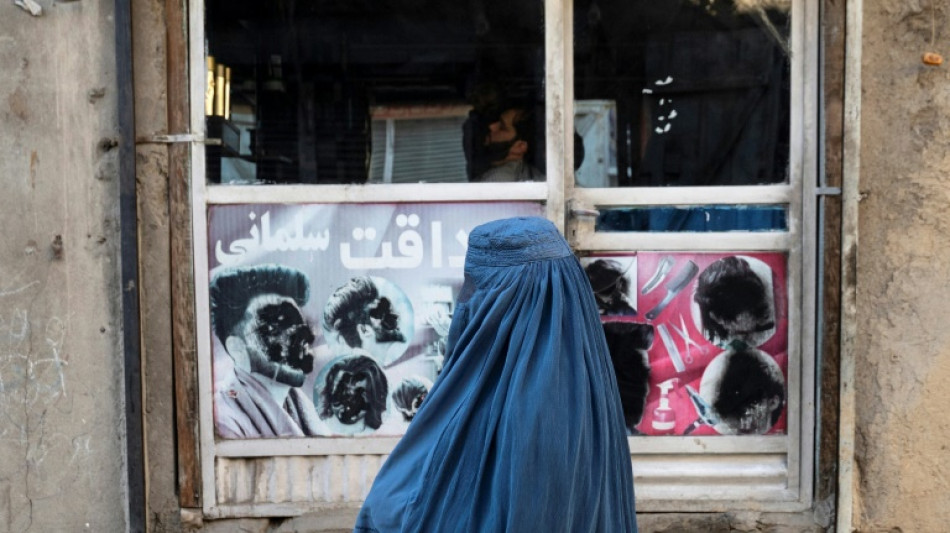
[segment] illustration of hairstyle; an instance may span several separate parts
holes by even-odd
[[[629,282],[625,275],[624,269],[621,263],[615,260],[607,259],[598,259],[588,264],[585,268],[597,301],[599,311],[603,315],[635,315],[636,311],[628,298]]]
[[[713,405],[722,422],[738,432],[743,433],[749,428],[758,428],[759,432],[765,432],[777,422],[782,413],[785,399],[784,385],[781,373],[776,369],[771,368],[763,358],[769,357],[763,352],[748,347],[739,341],[733,344],[734,353],[728,358],[728,363],[721,376]]]
[[[299,270],[279,265],[260,265],[256,266],[227,268],[218,272],[212,277],[209,286],[211,316],[214,333],[222,343],[232,334],[234,329],[244,318],[250,299],[263,294],[274,294],[293,299],[299,307],[303,307],[309,299],[309,281],[306,275]]]
[[[748,261],[739,257],[731,256],[720,259],[708,266],[699,277],[694,299],[698,305],[700,317],[705,336],[713,342],[719,344],[727,343],[733,340],[749,340],[757,333],[766,332],[775,326],[770,293],[771,287],[766,287],[762,280],[752,269]]]
[[[359,420],[362,413],[365,426],[378,430],[382,423],[382,416],[385,411],[388,392],[388,381],[380,366],[372,358],[362,355],[351,355],[338,359],[328,370],[321,394],[321,410],[319,414],[323,420],[334,415],[333,406],[341,406],[346,414],[340,421],[345,424],[352,424]]]
[[[368,276],[354,277],[333,293],[328,300],[324,311],[323,326],[325,332],[336,331],[350,347],[357,348],[363,346],[357,328],[358,324],[369,324],[371,313],[370,306],[379,299],[379,291],[372,279]],[[390,305],[389,300],[384,298],[386,305]],[[377,307],[383,302],[379,301]]]
[[[392,394],[393,401],[398,411],[402,414],[405,421],[411,421],[414,417],[428,393],[430,385],[425,382],[421,377],[409,377],[400,382]]]
[[[654,337],[654,329],[652,325],[629,322],[605,322],[603,327],[610,357],[617,381],[625,423],[631,433],[636,433],[635,427],[642,419],[649,388],[650,370],[649,361],[646,350],[652,345]]]

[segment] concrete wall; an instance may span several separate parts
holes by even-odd
[[[111,2],[83,1],[66,3],[38,0],[45,12],[37,18],[6,0],[0,6],[0,203],[0,377],[0,531],[123,531],[126,525],[124,416],[118,250],[118,195],[114,33]]]
[[[950,423],[946,390],[950,377],[950,244],[950,64],[937,68],[922,65],[921,54],[931,49],[932,3],[915,0],[864,1],[861,193],[858,280],[858,331],[856,373],[858,491],[855,525],[861,532],[936,532],[949,530],[950,506],[945,504],[950,487]],[[935,1],[936,51],[950,58],[950,4]]]

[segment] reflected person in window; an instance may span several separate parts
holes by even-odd
[[[501,112],[497,120],[490,123],[481,148],[476,155],[477,164],[487,168],[477,177],[476,181],[488,182],[543,181],[545,176],[530,164],[530,157],[535,146],[533,116],[526,108],[512,107]]]

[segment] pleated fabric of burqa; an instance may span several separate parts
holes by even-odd
[[[486,223],[471,232],[465,266],[465,281],[452,319],[444,368],[407,431],[381,469],[358,516],[354,532],[392,533],[513,532],[636,533],[632,470],[620,400],[593,294],[584,271],[553,224],[542,218],[514,218]]]

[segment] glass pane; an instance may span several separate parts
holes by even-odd
[[[630,435],[741,435],[784,434],[786,430],[788,356],[787,255],[776,252],[695,253],[641,252],[631,254],[595,255],[581,259],[595,294],[619,388],[626,426]]]
[[[575,142],[581,141],[583,146],[576,149],[578,187],[739,185],[784,183],[787,179],[789,158],[790,1],[756,0],[682,0],[667,2],[648,0],[576,0],[575,5]]]
[[[704,206],[686,207],[664,206],[662,207],[649,207],[601,209],[595,224],[596,231],[645,232],[714,232],[737,231],[787,231],[787,208],[783,206]]]
[[[337,184],[543,180],[544,72],[542,2],[391,0],[382,3],[359,0],[330,0],[273,2],[208,0],[206,19],[208,74],[206,112],[210,137],[222,139],[221,145],[208,147],[208,179],[210,183],[251,184],[292,183]]]

